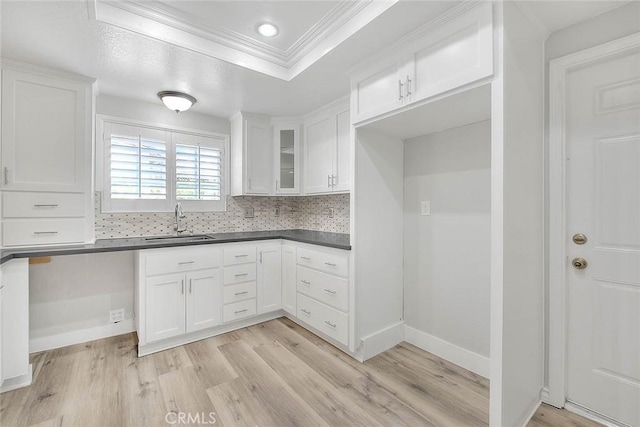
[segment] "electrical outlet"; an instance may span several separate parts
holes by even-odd
[[[275,210],[275,216],[280,216],[280,207],[276,207]]]
[[[254,218],[254,208],[252,207],[246,207],[244,210],[244,217],[247,218]]]
[[[125,318],[125,312],[124,308],[120,308],[122,309],[112,310],[108,313],[110,318],[109,323],[117,323],[123,321]]]
[[[329,208],[328,213],[329,218],[333,218],[334,216],[334,208]]]
[[[430,216],[431,214],[431,202],[429,201],[422,201],[421,204],[421,215],[424,216]]]

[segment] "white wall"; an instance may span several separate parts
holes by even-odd
[[[97,114],[101,114],[143,121],[156,124],[160,124],[191,129],[210,132],[228,134],[230,133],[230,122],[225,118],[210,116],[190,111],[180,113],[176,113],[166,108],[158,98],[157,104],[149,103],[106,95],[98,95],[96,109]]]
[[[54,342],[68,343],[68,339],[90,329],[95,333],[99,328],[106,328],[109,323],[109,310],[125,308],[125,319],[133,319],[133,286],[134,280],[132,252],[116,252],[112,253],[74,255],[51,257],[51,263],[29,265],[30,281],[30,331],[31,351],[38,351]]]
[[[406,140],[404,146],[404,310],[406,325],[487,358],[490,352],[490,154],[490,120],[437,133]],[[432,211],[430,216],[420,216],[420,203],[429,199]]]
[[[632,1],[627,4],[592,18],[557,31],[551,34],[546,41],[545,50],[546,74],[548,77],[548,69],[550,60],[564,56],[630,35],[640,31],[640,2]],[[548,298],[545,298],[545,386],[548,386],[548,339],[549,333]],[[549,286],[548,265],[545,269],[545,295],[548,295]],[[545,149],[545,169],[548,170],[548,134]],[[545,231],[545,247],[548,254],[548,227]],[[549,195],[549,184],[545,174],[545,194]],[[545,213],[545,224],[548,224],[549,214],[546,208]],[[548,85],[545,89],[548,107]],[[545,196],[545,206],[548,206],[548,196]],[[546,120],[548,125],[548,116]]]
[[[496,2],[496,53],[503,59],[492,84],[492,242],[491,335],[491,377],[490,422],[491,427],[525,425],[539,405],[543,382],[544,328],[543,291],[544,287],[543,260],[544,223],[543,218],[543,151],[544,37],[519,9],[516,2]]]

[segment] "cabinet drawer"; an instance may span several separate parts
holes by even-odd
[[[346,312],[348,311],[349,283],[347,279],[342,278],[306,268],[298,265],[297,270],[297,290],[302,293],[333,307]]]
[[[223,290],[223,304],[227,304],[254,298],[256,297],[256,281],[241,283],[233,285],[225,286]]]
[[[256,280],[256,263],[251,263],[249,264],[244,264],[227,267],[224,267],[224,284],[226,285]]]
[[[4,246],[41,245],[59,244],[68,243],[83,243],[85,236],[85,223],[84,219],[34,219],[32,220],[4,220],[2,225]]]
[[[313,268],[334,274],[344,276],[348,276],[348,255],[343,255],[331,254],[304,248],[298,248],[297,253],[297,264]]]
[[[26,192],[6,192],[2,195],[3,207],[3,218],[27,218],[50,217],[84,217],[85,213],[84,200],[84,194],[66,193],[48,193]]]
[[[171,273],[209,268],[215,268],[221,266],[221,252],[219,249],[207,248],[185,248],[168,249],[163,249],[158,251],[152,250],[146,253],[146,275],[153,275]]]
[[[255,262],[256,260],[256,247],[252,245],[248,246],[242,246],[230,248],[224,250],[224,265],[227,266]]]
[[[345,345],[348,345],[348,315],[308,297],[298,292],[297,299],[297,317],[319,331]]]
[[[256,299],[251,299],[249,300],[243,301],[230,304],[224,305],[223,310],[223,322],[226,323],[234,321],[253,316],[256,314]]]

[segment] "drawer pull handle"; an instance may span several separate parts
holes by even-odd
[[[236,277],[248,276],[248,273],[238,273],[240,274],[235,274],[235,278]]]
[[[334,295],[338,292],[335,290],[333,290],[325,288],[324,291],[330,294]]]
[[[306,261],[312,260],[310,259],[312,258],[308,257],[301,256],[300,258],[304,260],[308,260]]]
[[[312,284],[311,283],[311,282],[305,280],[301,280],[302,283],[308,285]]]
[[[33,206],[36,208],[49,207],[51,208],[58,207],[58,204],[34,204]]]
[[[196,262],[194,261],[189,261],[185,262],[181,262],[177,263],[180,265],[184,265],[193,264]]]
[[[329,321],[327,321],[323,322],[332,328],[336,329],[334,328],[336,328],[336,324],[332,323]]]
[[[301,309],[302,312],[308,315],[312,314],[311,313],[311,312],[305,309]]]
[[[333,267],[335,267],[338,265],[334,263],[325,262],[325,265]]]
[[[248,254],[244,254],[240,255],[235,255],[235,259],[236,258],[248,257]]]
[[[36,231],[32,234],[37,235],[45,235],[58,234],[58,231]]]
[[[239,314],[244,313],[248,311],[248,309],[242,309],[244,310],[235,311],[234,314]]]
[[[241,292],[237,292],[233,295],[238,296],[248,294],[248,291],[245,291]]]

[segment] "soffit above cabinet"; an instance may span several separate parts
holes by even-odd
[[[262,73],[288,82],[320,59],[395,4],[399,0],[317,1],[278,1],[256,2],[234,1],[120,1],[88,0],[90,18],[109,24]],[[270,38],[263,37],[256,31],[258,24],[268,22],[278,25],[279,31],[277,36]]]

